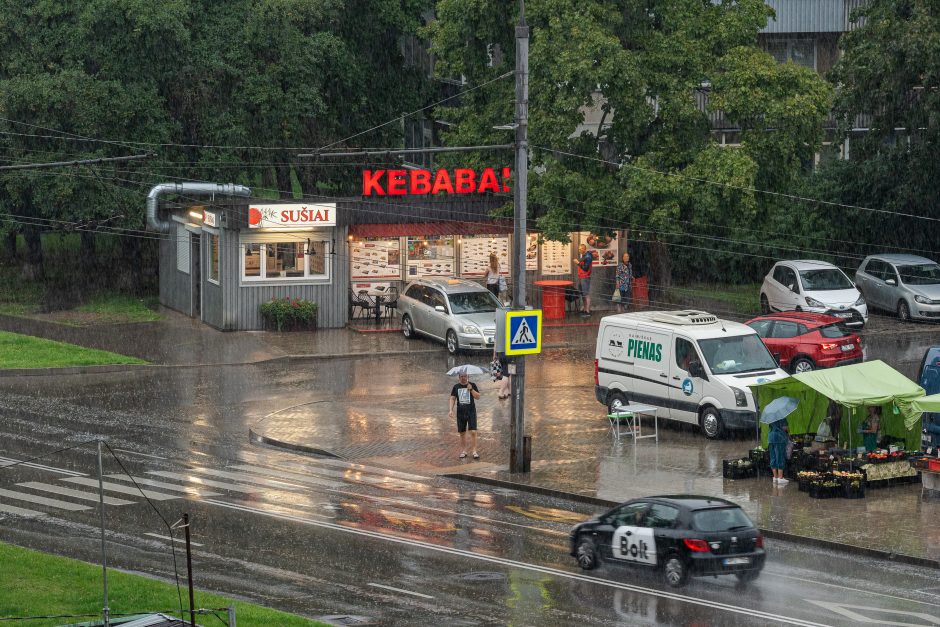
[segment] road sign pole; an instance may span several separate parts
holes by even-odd
[[[527,244],[526,228],[528,151],[527,128],[528,72],[528,48],[529,28],[525,23],[524,0],[519,0],[519,23],[515,30],[516,69],[515,98],[515,122],[516,126],[515,143],[516,179],[514,187],[514,225],[513,290],[512,309],[524,310],[526,306],[526,271],[525,260]],[[510,432],[510,473],[524,472],[528,466],[524,454],[525,357],[521,355],[514,358],[515,372],[511,379],[512,398]]]

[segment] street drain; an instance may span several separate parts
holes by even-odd
[[[350,625],[376,625],[380,624],[370,617],[357,615],[328,615],[324,616],[315,617],[315,620],[321,622],[331,625],[341,626]]]
[[[506,579],[506,575],[500,572],[484,571],[477,571],[460,575],[456,578],[460,579],[458,580],[475,582],[480,581],[500,581]]]

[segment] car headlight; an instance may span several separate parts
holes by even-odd
[[[741,407],[747,407],[747,398],[744,392],[740,389],[733,387],[731,387],[735,397],[736,406]]]
[[[914,297],[915,302],[922,304],[931,304],[931,299],[929,299],[923,296],[918,295]]]
[[[474,325],[463,325],[461,328],[462,332],[466,334],[479,334],[480,332],[478,328]]]
[[[866,304],[866,302],[864,296],[860,294],[859,298],[857,299],[853,305],[854,306],[862,306]]]
[[[826,308],[825,304],[813,298],[807,296],[805,299],[807,305],[811,307],[822,308]]]

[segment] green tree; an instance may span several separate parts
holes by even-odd
[[[809,70],[779,65],[756,47],[756,35],[771,13],[762,0],[703,2],[699,0],[619,1],[529,0],[526,9],[531,31],[530,76],[530,134],[535,172],[530,178],[533,215],[549,238],[564,239],[569,231],[633,227],[653,243],[657,283],[668,284],[671,264],[681,266],[684,274],[710,269],[723,273],[722,260],[687,248],[670,260],[663,244],[689,243],[688,234],[719,227],[724,238],[741,236],[734,230],[750,224],[769,208],[748,189],[759,185],[778,189],[793,180],[821,142],[821,125],[830,103],[829,87]],[[513,26],[517,18],[495,0],[440,0],[431,35],[440,73],[465,77],[474,86],[513,69]],[[455,124],[446,141],[463,145],[498,142],[506,139],[491,127],[512,119],[512,83],[503,80],[468,94],[458,107],[443,108],[441,115]],[[741,146],[720,149],[711,136],[709,115],[721,110],[742,127]],[[598,107],[603,114],[600,126],[574,134],[584,120],[584,107]]]

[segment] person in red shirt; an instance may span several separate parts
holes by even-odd
[[[579,258],[573,260],[578,266],[578,281],[577,285],[583,301],[583,305],[581,315],[586,316],[591,316],[590,292],[590,288],[592,268],[594,260],[593,253],[587,251],[587,247],[584,243],[579,246]]]

